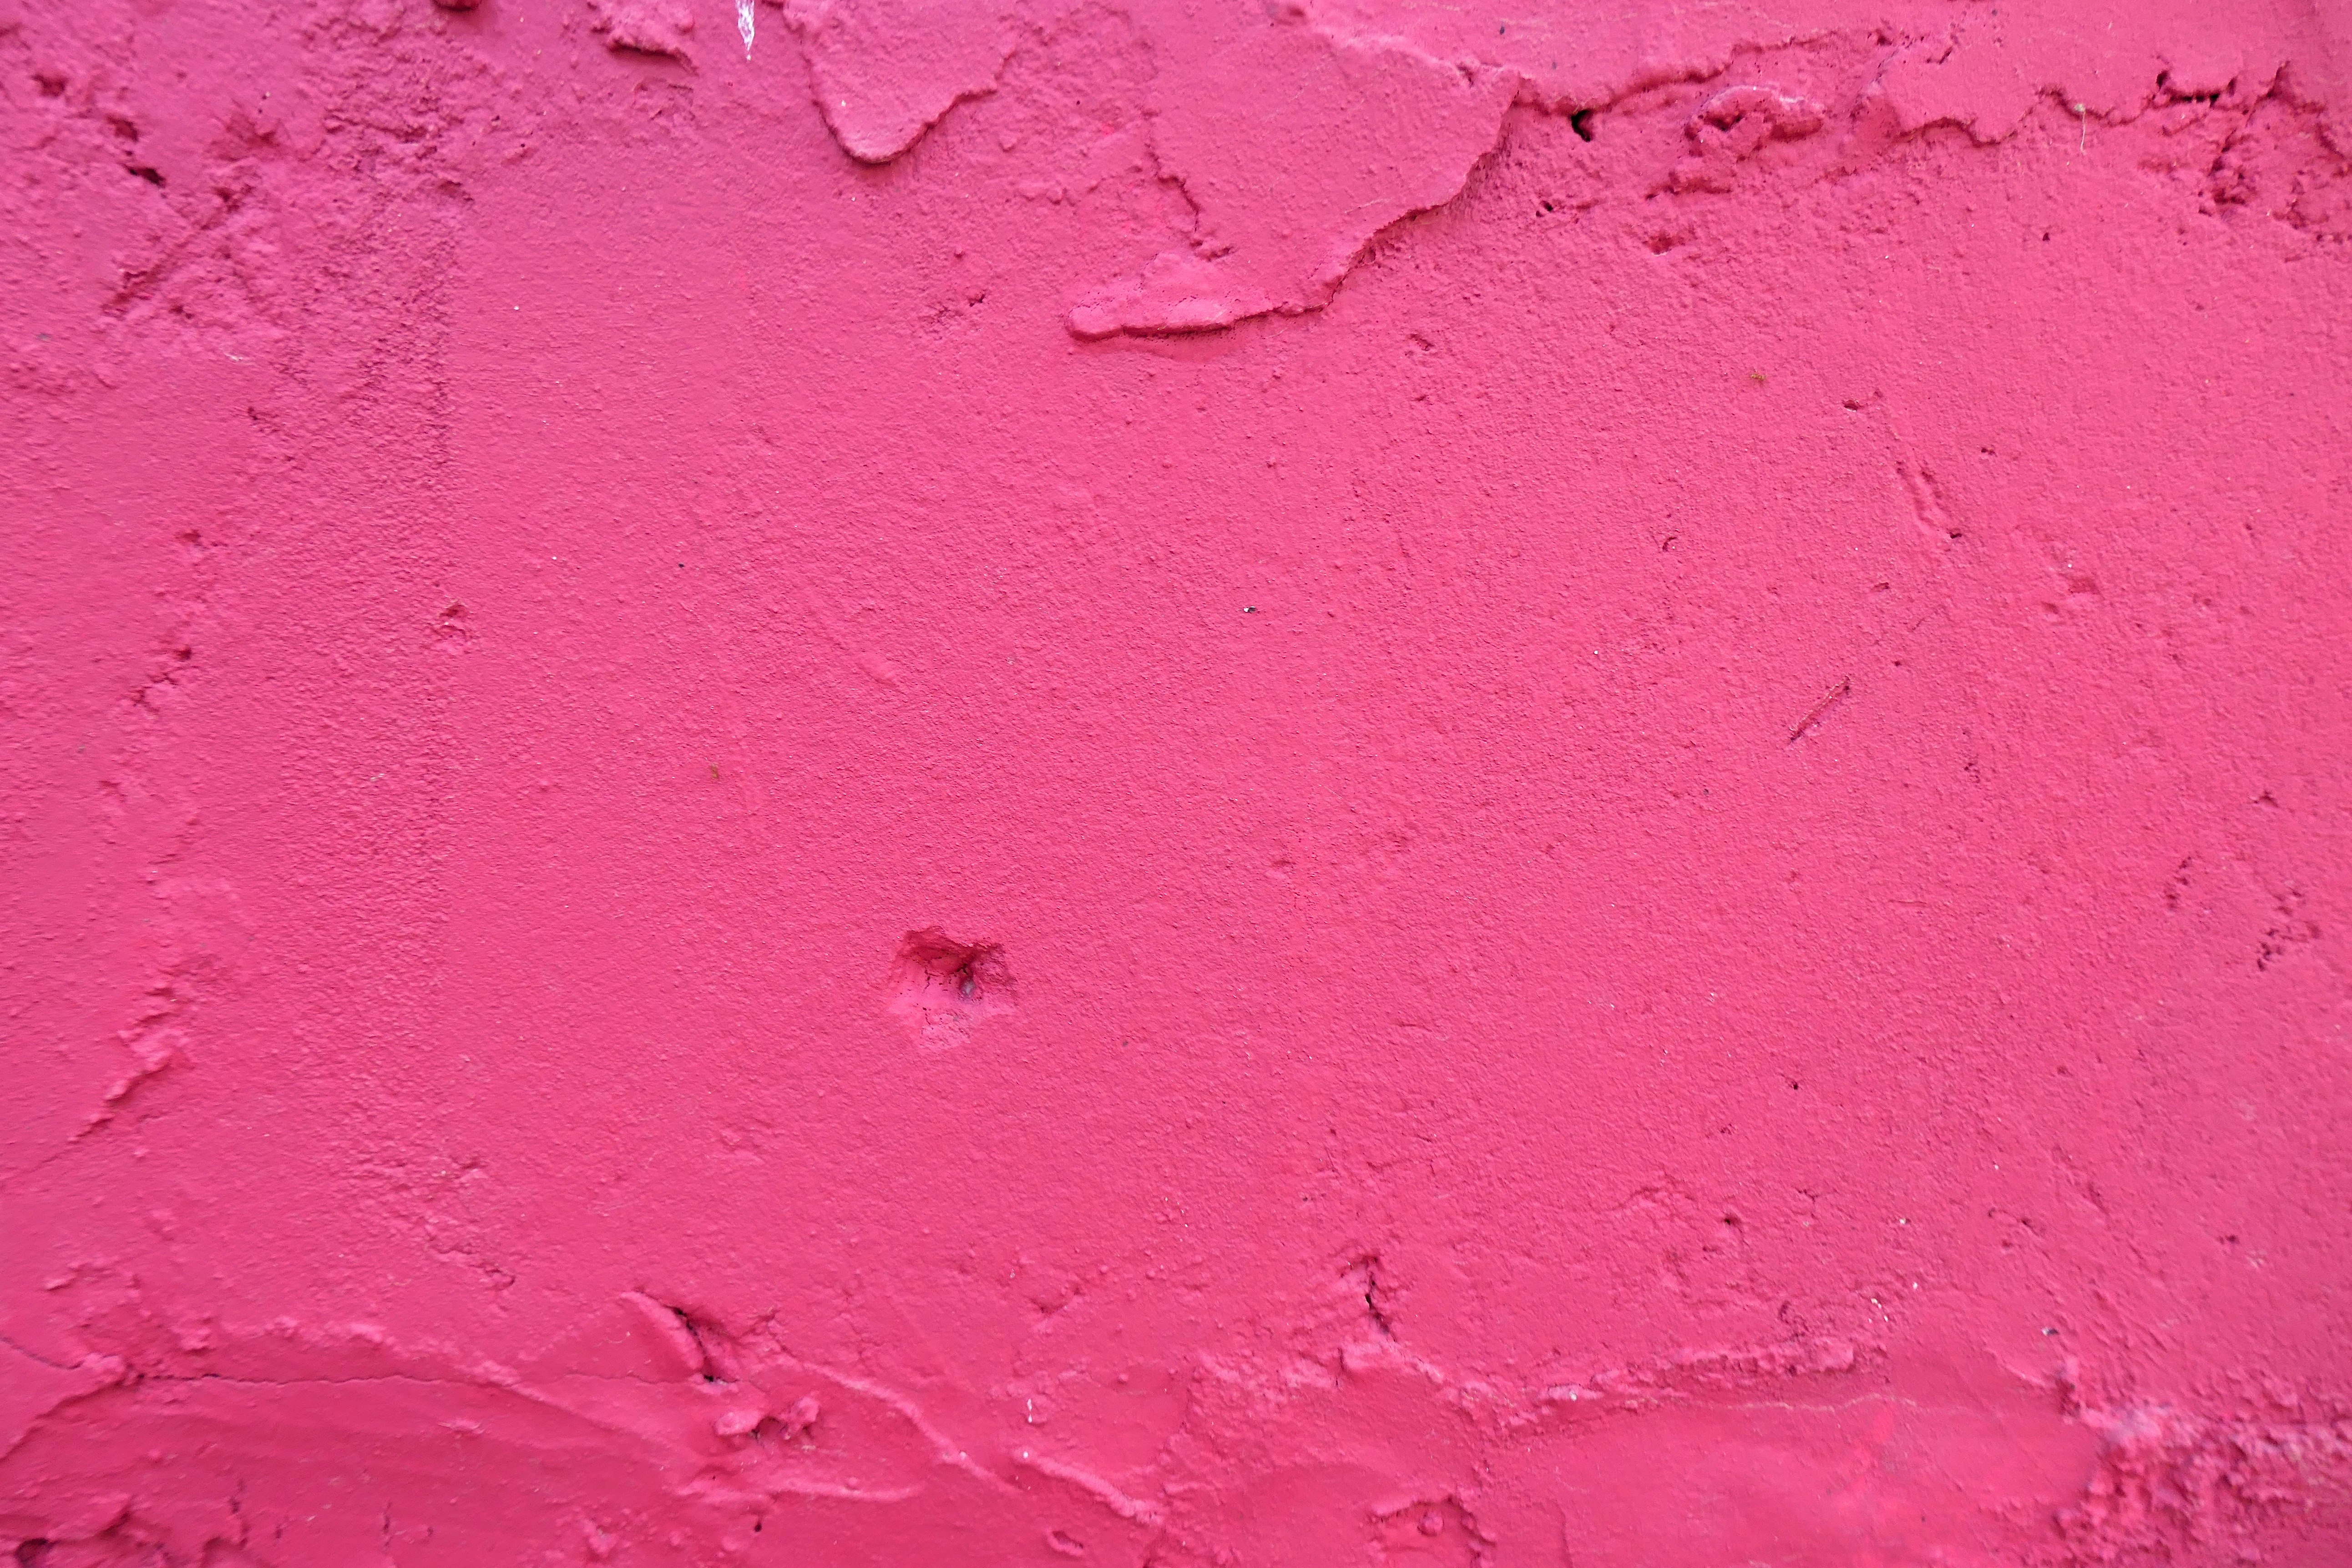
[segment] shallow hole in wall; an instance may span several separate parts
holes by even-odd
[[[960,942],[938,926],[906,932],[893,965],[891,1010],[916,1029],[919,1042],[933,1049],[961,1044],[978,1020],[1009,1010],[1013,1004],[1013,982],[1000,944],[988,942]]]

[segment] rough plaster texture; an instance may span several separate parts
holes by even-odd
[[[0,1131],[0,1546],[20,1564],[316,1564],[2004,1565],[2352,1563],[2352,18],[2336,0],[1492,5],[928,0],[0,0],[5,929],[0,972],[10,1112]]]

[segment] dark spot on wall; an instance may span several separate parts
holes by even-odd
[[[899,952],[901,964],[912,970],[922,983],[950,991],[961,1001],[975,1001],[1006,987],[1010,977],[1004,973],[1001,947],[988,942],[968,943],[957,942],[938,927],[908,932]]]
[[[1379,1255],[1368,1253],[1356,1259],[1345,1272],[1344,1279],[1349,1289],[1360,1294],[1368,1316],[1383,1338],[1395,1338],[1395,1331],[1390,1311],[1387,1290],[1382,1281]]]

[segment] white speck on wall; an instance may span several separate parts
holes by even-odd
[[[753,0],[736,0],[736,11],[740,32],[743,41],[747,60],[750,57],[755,32]]]

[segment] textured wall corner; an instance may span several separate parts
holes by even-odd
[[[2352,27],[2293,3],[1500,7],[1395,0],[968,5],[903,0],[334,0],[257,16],[215,0],[15,0],[0,12],[6,593],[0,596],[0,1001],[15,1112],[0,1125],[0,1558],[45,1568],[492,1563],[1256,1565],[2330,1564],[2352,1560]]]

